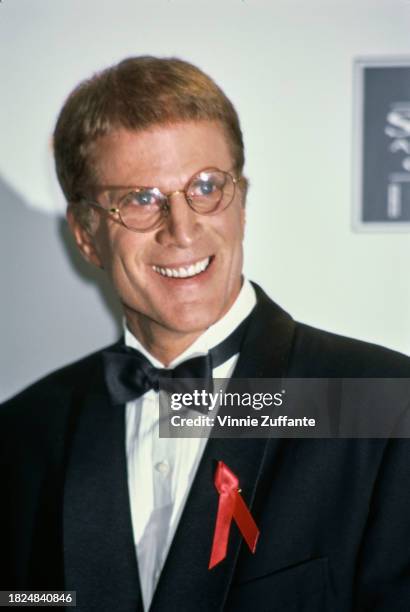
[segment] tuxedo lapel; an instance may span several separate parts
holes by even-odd
[[[238,476],[244,502],[252,509],[258,493],[258,484],[263,473],[266,455],[274,452],[279,441],[262,439],[223,439],[211,438],[208,442],[199,467],[152,602],[151,612],[178,612],[197,609],[218,610],[222,609],[228,593],[242,543],[242,537],[235,524],[231,526],[226,559],[211,570],[208,570],[219,497],[213,482],[218,460],[223,462]],[[286,369],[293,338],[294,326],[293,320],[283,311],[269,300],[259,287],[255,286],[258,301],[250,321],[233,378],[280,378],[286,375]],[[252,555],[244,544],[243,554]]]
[[[211,439],[207,445],[176,533],[157,588],[152,603],[151,612],[175,612],[204,609],[204,601],[208,610],[218,610],[222,608],[232,576],[242,539],[236,526],[232,526],[229,539],[227,558],[212,570],[208,569],[218,504],[218,494],[214,485],[214,474],[219,460],[223,461],[238,477],[244,500],[248,505],[252,504],[265,451],[266,440],[237,440]]]
[[[257,303],[251,317],[249,325],[243,344],[236,368],[233,374],[233,378],[280,378],[286,375],[294,336],[295,324],[292,318],[286,312],[273,302],[257,284],[252,283],[257,297]]]
[[[93,380],[89,380],[88,391],[77,400],[75,425],[68,456],[64,493],[63,527],[64,543],[65,589],[77,590],[77,605],[79,610],[97,609],[102,612],[135,612],[142,608],[128,497],[125,439],[124,407],[114,407],[109,403],[101,368]]]

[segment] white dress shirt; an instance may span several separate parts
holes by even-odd
[[[150,390],[138,399],[126,404],[126,442],[128,481],[132,523],[144,609],[148,611],[162,569],[207,441],[205,438],[159,438],[159,415],[156,391]],[[187,359],[204,354],[224,340],[250,313],[256,302],[255,292],[249,281],[244,280],[241,290],[235,302],[223,318],[210,327],[185,351],[167,367],[172,368]],[[154,366],[160,368],[165,367],[146,350],[129,330],[125,328],[125,345],[138,349]],[[240,354],[236,354],[218,367],[213,369],[213,378],[230,378]]]

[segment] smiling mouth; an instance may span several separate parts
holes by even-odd
[[[182,278],[188,278],[196,276],[202,273],[207,269],[210,264],[212,257],[208,257],[188,266],[175,267],[165,267],[153,265],[152,269],[159,274],[165,277]]]

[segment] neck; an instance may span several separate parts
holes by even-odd
[[[127,326],[130,331],[144,347],[147,351],[162,363],[166,367],[175,359],[185,351],[188,347],[192,345],[195,341],[205,330],[194,331],[189,333],[170,330],[161,327],[153,321],[150,325],[143,325],[140,320],[136,320],[126,314]]]

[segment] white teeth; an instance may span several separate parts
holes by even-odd
[[[153,270],[163,276],[179,278],[183,278],[190,277],[194,276],[204,271],[208,266],[210,262],[210,257],[209,257],[196,263],[186,267],[172,268],[165,268],[157,266],[152,266]]]

